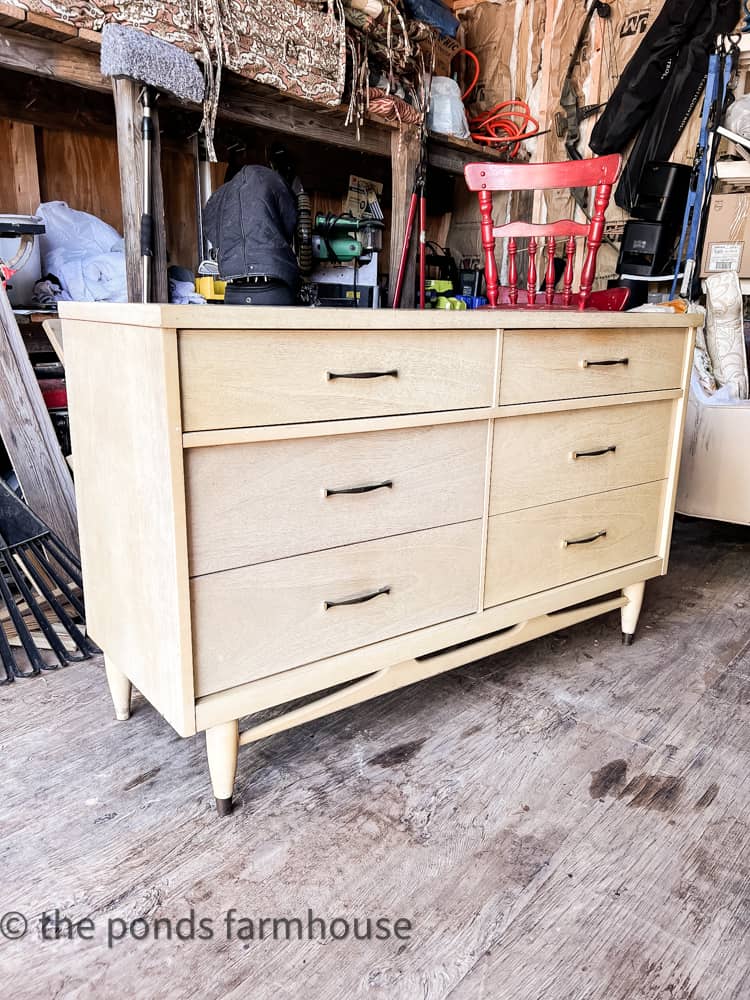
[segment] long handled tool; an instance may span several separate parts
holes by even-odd
[[[142,84],[140,102],[142,111],[140,131],[143,149],[142,207],[140,234],[140,249],[143,269],[142,298],[144,302],[149,301],[151,278],[151,262],[153,255],[153,220],[151,212],[152,190],[152,147],[154,135],[152,112],[155,97],[154,91],[166,92],[181,100],[199,104],[203,101],[205,90],[203,75],[195,60],[190,54],[170,43],[128,26],[107,24],[102,31],[101,70],[105,76],[128,78]]]
[[[418,246],[419,286],[419,309],[425,309],[426,241],[426,136],[421,139],[420,158],[416,168],[414,185],[411,196],[392,307],[397,310],[400,306],[403,284],[408,266],[409,252],[418,207],[419,211],[419,242]]]
[[[704,96],[699,137],[694,158],[691,179],[676,259],[676,264],[670,296],[675,297],[681,269],[683,274],[680,292],[683,297],[690,297],[696,264],[704,213],[711,191],[713,179],[713,170],[718,144],[716,132],[722,121],[736,58],[739,50],[737,44],[738,36],[730,36],[728,40],[722,39],[710,56]]]
[[[4,483],[0,480],[0,663],[5,675],[0,684],[12,683],[17,677],[35,676],[44,670],[58,669],[57,665],[45,662],[40,653],[40,648],[50,649],[60,667],[72,660],[86,659],[98,650],[85,634],[83,596],[80,564],[72,553],[50,530]],[[22,649],[29,669],[25,669],[16,659],[18,645]]]
[[[140,97],[142,107],[141,130],[143,157],[143,199],[140,235],[140,243],[142,262],[142,302],[147,303],[150,298],[151,259],[153,255],[153,219],[151,211],[152,162],[153,127],[152,112],[152,95],[149,87],[144,85]]]

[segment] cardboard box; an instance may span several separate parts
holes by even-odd
[[[725,270],[735,270],[741,278],[750,278],[750,193],[731,193],[729,194],[714,194],[710,201],[701,269],[701,276]]]

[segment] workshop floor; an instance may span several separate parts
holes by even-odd
[[[271,739],[241,752],[236,813],[224,821],[215,817],[201,739],[183,740],[139,697],[129,723],[114,723],[100,663],[81,665],[0,691],[0,910],[22,912],[30,923],[24,940],[0,940],[3,996],[22,998],[230,998],[258,1000],[439,1000],[748,1000],[750,981],[750,530],[697,522],[677,524],[670,575],[649,585],[636,643],[621,647],[618,614],[605,617]],[[316,918],[404,918],[414,925],[408,940],[237,940],[240,919],[306,916],[309,909]],[[39,916],[56,908],[92,940],[41,940]],[[12,938],[20,925],[11,918],[0,929]],[[231,939],[227,940],[225,913],[233,907]]]

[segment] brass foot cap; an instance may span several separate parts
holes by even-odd
[[[221,818],[229,815],[233,812],[233,804],[231,796],[230,798],[215,798],[217,813]]]

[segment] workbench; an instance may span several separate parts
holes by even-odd
[[[205,730],[211,780],[220,813],[230,812],[239,746],[618,608],[625,642],[633,640],[646,580],[666,572],[696,317],[523,309],[456,312],[61,304],[88,627],[103,652],[117,719],[128,719],[133,684],[183,737]],[[239,720],[273,708],[277,713],[240,731]]]

